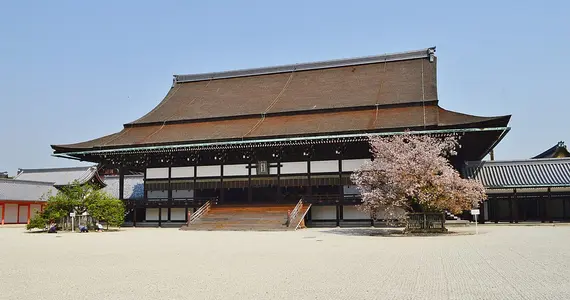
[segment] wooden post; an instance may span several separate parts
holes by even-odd
[[[27,224],[30,224],[31,214],[31,204],[28,204],[27,207]]]
[[[509,196],[508,200],[509,208],[509,223],[513,223],[514,218],[513,217],[513,205],[512,196]]]
[[[120,200],[124,200],[124,176],[125,174],[124,169],[123,167],[119,167],[119,198]]]
[[[551,192],[551,188],[548,188],[548,200],[546,201],[545,210],[547,220],[551,223],[553,223],[553,219],[551,215],[548,214],[548,208],[551,202],[552,197]]]
[[[495,224],[499,223],[499,199],[495,198],[493,202],[493,216],[495,219]]]
[[[158,213],[159,215],[158,218],[159,216],[158,221],[158,227],[161,227],[162,221],[162,209],[159,205],[159,209]]]
[[[189,218],[188,219],[189,213],[187,205],[185,208],[185,222],[188,222]]]
[[[4,225],[5,221],[5,204],[2,204],[2,210],[1,221],[1,225]]]
[[[307,179],[308,181],[307,192],[310,198],[311,195],[312,197],[312,190],[311,173],[311,159],[309,154],[307,164]]]
[[[248,202],[251,203],[252,201],[252,165],[251,160],[248,164]]]
[[[137,209],[137,204],[136,199],[133,203],[133,227],[136,227],[137,217],[137,213],[136,215]]]
[[[336,207],[336,226],[339,227],[340,225],[340,205],[337,204]]]
[[[147,168],[145,168],[144,173],[143,186],[144,196],[144,200],[147,201],[148,199],[148,191],[146,183],[147,179],[146,180],[147,176]]]
[[[562,215],[562,219],[563,221],[567,219],[566,208],[566,203],[567,199],[565,198],[562,199],[563,210]]]
[[[168,196],[167,203],[168,207],[167,208],[167,222],[171,222],[171,209],[173,201],[172,184],[171,179],[172,169],[169,165],[168,170],[168,185],[167,198]]]
[[[344,189],[342,179],[342,159],[341,157],[338,161],[339,182],[339,199],[340,203],[343,203],[344,201]]]
[[[224,190],[225,192],[223,177],[224,170],[223,161],[220,166],[220,203],[224,203]]]
[[[513,202],[512,200],[514,207],[514,221],[515,223],[519,223],[519,207],[517,199],[517,191],[518,190],[514,189],[513,198]]]

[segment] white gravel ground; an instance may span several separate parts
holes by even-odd
[[[294,232],[201,232],[170,229],[126,229],[120,232],[95,233],[29,234],[21,228],[0,228],[0,299],[267,299],[570,299],[570,226],[482,226],[481,234],[432,237],[393,237],[369,236],[371,229],[311,229]],[[473,231],[473,227],[452,230]]]

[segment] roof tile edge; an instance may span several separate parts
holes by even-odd
[[[284,65],[271,67],[267,67],[217,72],[197,74],[174,75],[174,82],[179,83],[218,79],[223,79],[239,77],[273,74],[297,71],[302,71],[322,69],[349,66],[375,63],[407,60],[423,58],[431,58],[434,56],[436,47],[432,47],[413,51],[394,53],[390,53],[381,55],[342,59],[315,62]]]

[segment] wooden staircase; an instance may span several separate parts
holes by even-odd
[[[212,205],[207,212],[197,219],[181,228],[183,230],[217,230],[240,231],[271,231],[292,230],[296,229],[296,226],[287,226],[287,220],[288,212],[295,208],[294,204],[244,204],[242,205]],[[301,221],[297,219],[303,217],[306,211],[301,210],[295,219],[290,223],[296,225]]]

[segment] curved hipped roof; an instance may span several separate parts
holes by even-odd
[[[463,170],[463,173],[465,177],[480,181],[487,189],[522,188],[557,187],[570,187],[570,158],[550,158],[546,159],[534,159],[510,161],[485,161],[467,162]]]
[[[17,174],[14,178],[14,180],[19,181],[50,182],[55,186],[58,187],[64,186],[72,183],[76,180],[79,184],[83,184],[90,182],[102,187],[106,186],[103,180],[99,175],[98,166],[94,165],[94,166],[77,167],[57,168],[31,169],[19,169]]]
[[[560,140],[557,144],[541,153],[531,158],[533,159],[548,158],[559,158],[570,157],[570,153],[567,148],[564,142]]]
[[[242,116],[255,116],[293,112],[366,106],[413,103],[437,99],[435,48],[427,48],[421,50],[361,58],[302,64],[276,67],[194,75],[175,75],[175,83],[163,100],[151,111],[141,118],[124,126],[134,126],[144,124],[161,124],[168,122]]]
[[[406,130],[428,130],[495,129],[502,132],[506,131],[510,116],[492,117],[480,117],[453,112],[438,107],[435,48],[427,48],[422,50],[368,57],[227,72],[192,75],[176,75],[174,84],[162,102],[142,118],[124,125],[123,131],[85,142],[65,145],[51,145],[56,154],[73,154],[79,152],[170,145],[242,141],[264,141],[270,139],[332,136],[386,132],[402,132]],[[497,135],[490,145],[500,139]]]

